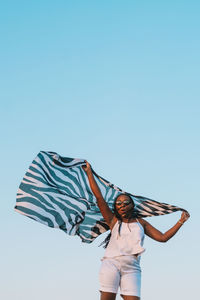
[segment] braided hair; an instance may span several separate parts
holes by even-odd
[[[120,236],[122,221],[121,217],[116,208],[116,202],[119,196],[124,195],[128,196],[132,202],[134,206],[135,206],[134,202],[130,195],[127,193],[122,193],[118,195],[115,199],[113,205],[113,210],[114,214],[118,220],[119,226],[118,231]],[[103,248],[107,248],[108,245],[111,237],[111,231],[104,240],[99,246],[103,246]],[[134,210],[133,210],[129,217],[127,218],[130,219],[134,217],[136,217],[136,214]]]

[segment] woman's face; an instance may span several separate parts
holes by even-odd
[[[115,202],[115,206],[118,213],[122,218],[124,218],[128,217],[133,210],[134,206],[134,204],[131,198],[127,195],[121,195],[119,196],[118,196]]]

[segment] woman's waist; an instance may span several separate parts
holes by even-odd
[[[145,250],[146,249],[139,245],[136,246],[138,247],[133,247],[129,248],[123,247],[120,248],[116,247],[109,247],[109,244],[104,254],[104,257],[109,257],[126,256],[136,256],[142,254]]]
[[[120,263],[121,265],[121,263],[126,264],[126,263],[131,264],[133,263],[140,264],[141,254],[136,255],[132,254],[130,255],[122,255],[110,257],[106,256],[103,256],[101,259],[101,261],[107,260]]]
[[[108,245],[106,249],[106,252],[120,252],[118,253],[124,252],[128,254],[136,254],[138,252],[142,251],[144,249],[142,241],[138,240],[135,242],[134,243],[130,241],[121,241],[111,240]]]

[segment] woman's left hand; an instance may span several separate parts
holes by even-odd
[[[180,222],[185,223],[183,222],[187,221],[190,216],[190,214],[188,212],[184,211],[183,211],[181,215]]]

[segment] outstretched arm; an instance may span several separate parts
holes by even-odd
[[[175,235],[180,228],[186,220],[190,217],[189,213],[185,212],[182,212],[181,218],[174,226],[164,233],[161,232],[154,227],[145,220],[142,220],[142,221],[144,228],[145,234],[149,236],[151,238],[157,241],[162,242],[166,242]]]
[[[114,215],[114,214],[109,207],[104,199],[98,186],[93,175],[92,170],[90,164],[86,161],[85,160],[86,164],[87,165],[82,167],[86,173],[88,177],[89,183],[92,191],[97,200],[97,204],[100,210],[102,215],[109,227],[111,227],[111,223],[113,219]]]

